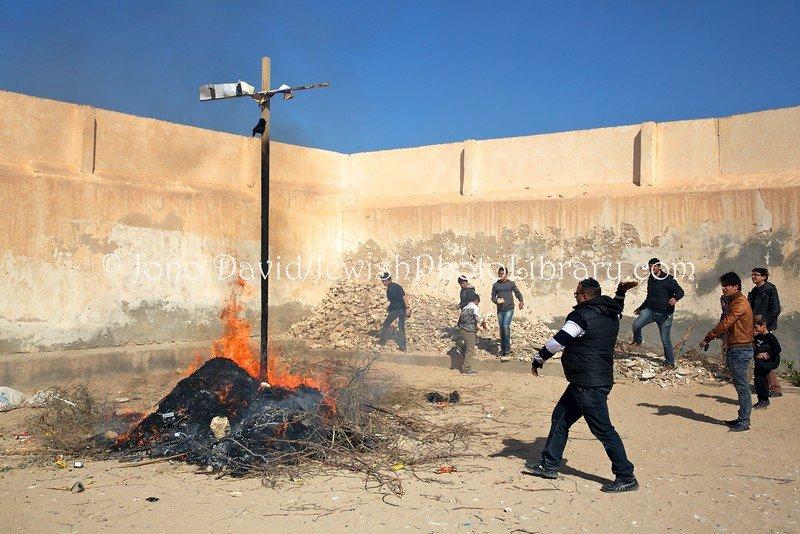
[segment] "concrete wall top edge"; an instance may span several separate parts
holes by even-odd
[[[247,140],[251,137],[217,130],[209,129],[186,124],[168,121],[158,118],[132,114],[84,104],[66,101],[57,100],[38,96],[4,90],[0,89],[0,99],[7,96],[24,97],[28,99],[41,101],[41,105],[54,105],[71,106],[96,110],[101,112],[116,115],[128,119],[132,118],[147,121],[151,121],[175,127],[186,128],[220,135],[240,140]]]

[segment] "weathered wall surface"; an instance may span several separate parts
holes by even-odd
[[[657,123],[544,135],[457,143],[350,155],[274,143],[271,152],[271,294],[275,302],[317,303],[331,282],[325,270],[344,259],[386,260],[396,255],[426,270],[417,280],[403,280],[420,291],[449,295],[456,290],[450,270],[433,271],[426,258],[487,263],[478,291],[487,295],[492,277],[488,262],[514,262],[530,303],[523,313],[548,320],[563,316],[571,301],[576,262],[621,262],[599,278],[631,272],[635,264],[656,255],[668,262],[692,262],[695,275],[682,281],[688,292],[676,315],[678,334],[697,322],[696,334],[718,317],[717,274],[731,268],[746,276],[754,265],[768,265],[783,298],[782,337],[790,348],[800,328],[797,307],[800,252],[800,107],[714,119]],[[0,213],[0,296],[0,353],[205,339],[216,334],[216,317],[234,273],[258,283],[259,145],[257,140],[0,91],[0,199],[7,208]],[[551,264],[567,265],[563,279],[551,279]],[[112,273],[102,259],[112,253],[120,268]],[[252,316],[258,296],[253,295],[248,310]],[[220,265],[219,256],[237,263]],[[641,289],[631,300],[644,298]]]
[[[201,268],[222,251],[247,256],[257,255],[257,199],[254,193],[258,182],[257,143],[231,135],[8,93],[0,93],[0,199],[4,208],[0,213],[0,266],[0,351],[11,352],[59,348],[80,348],[203,338],[216,327],[219,304],[225,292],[223,284],[193,282],[185,268],[194,262]],[[147,276],[141,267],[153,261]],[[114,255],[104,269],[103,258]]]
[[[463,143],[460,172],[470,185],[469,190],[443,186],[437,195],[420,195],[424,188],[409,189],[385,183],[380,194],[350,203],[344,213],[343,248],[356,250],[372,239],[386,258],[397,253],[414,266],[422,265],[423,275],[415,282],[421,292],[455,293],[455,272],[469,270],[468,266],[431,273],[429,256],[452,262],[481,259],[518,267],[517,277],[529,295],[528,315],[550,320],[563,316],[571,304],[575,280],[588,274],[575,266],[613,262],[610,277],[632,273],[635,265],[655,255],[688,274],[681,281],[688,294],[676,312],[676,333],[679,337],[692,325],[697,325],[689,341],[696,341],[719,315],[718,274],[733,269],[743,277],[745,292],[752,287],[748,277],[753,266],[768,266],[783,298],[781,337],[791,358],[799,348],[795,340],[800,332],[797,303],[800,268],[800,137],[800,107],[717,119],[695,120],[528,137]],[[494,266],[476,284],[480,293],[489,294]],[[564,280],[551,280],[554,266],[565,265]],[[642,287],[630,297],[638,305],[645,295]],[[609,279],[609,272],[601,266],[594,274]],[[370,160],[371,154],[362,154],[358,161]],[[614,283],[604,284],[609,292]],[[442,154],[452,146],[443,145]]]

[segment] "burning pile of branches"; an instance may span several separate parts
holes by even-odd
[[[429,422],[418,416],[395,414],[387,403],[391,393],[390,380],[375,378],[370,372],[370,362],[354,365],[338,362],[316,362],[316,373],[297,373],[281,362],[277,351],[270,354],[267,385],[259,380],[258,354],[249,345],[250,326],[241,316],[237,289],[222,314],[226,332],[214,345],[211,360],[194,362],[187,376],[159,403],[158,408],[116,439],[112,449],[123,459],[160,458],[181,458],[208,471],[238,475],[257,475],[270,478],[295,470],[334,468],[360,472],[379,487],[387,486],[394,492],[402,492],[396,470],[431,464],[463,453],[472,435],[470,429],[460,425],[443,426]]]

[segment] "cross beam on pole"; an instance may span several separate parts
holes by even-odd
[[[258,103],[261,110],[261,119],[253,131],[253,135],[260,132],[261,136],[260,241],[260,256],[262,276],[261,282],[260,347],[259,353],[260,375],[262,382],[267,382],[269,358],[268,350],[269,286],[268,282],[269,262],[269,207],[270,143],[270,99],[277,94],[282,94],[285,101],[293,98],[295,92],[331,86],[329,82],[317,83],[293,87],[286,85],[282,85],[276,89],[270,90],[270,57],[262,57],[262,91],[256,91],[254,87],[241,80],[235,83],[207,84],[199,88],[199,101],[209,101],[248,96]]]

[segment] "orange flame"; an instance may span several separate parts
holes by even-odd
[[[251,326],[249,322],[242,314],[244,306],[240,301],[242,296],[253,295],[253,288],[242,279],[238,278],[220,316],[223,326],[223,334],[212,343],[211,352],[212,358],[224,357],[233,361],[254,378],[261,379],[259,353],[250,346]],[[289,372],[289,367],[280,361],[279,351],[270,346],[268,359],[267,380],[270,386],[294,389],[302,385],[320,390],[324,395],[332,388],[326,375],[310,376],[303,376]],[[186,376],[191,374],[205,362],[199,353],[184,372]]]
[[[194,373],[200,367],[205,363],[205,359],[202,354],[198,352],[195,356],[194,360],[190,363],[188,367],[181,372],[182,377],[186,377]]]

